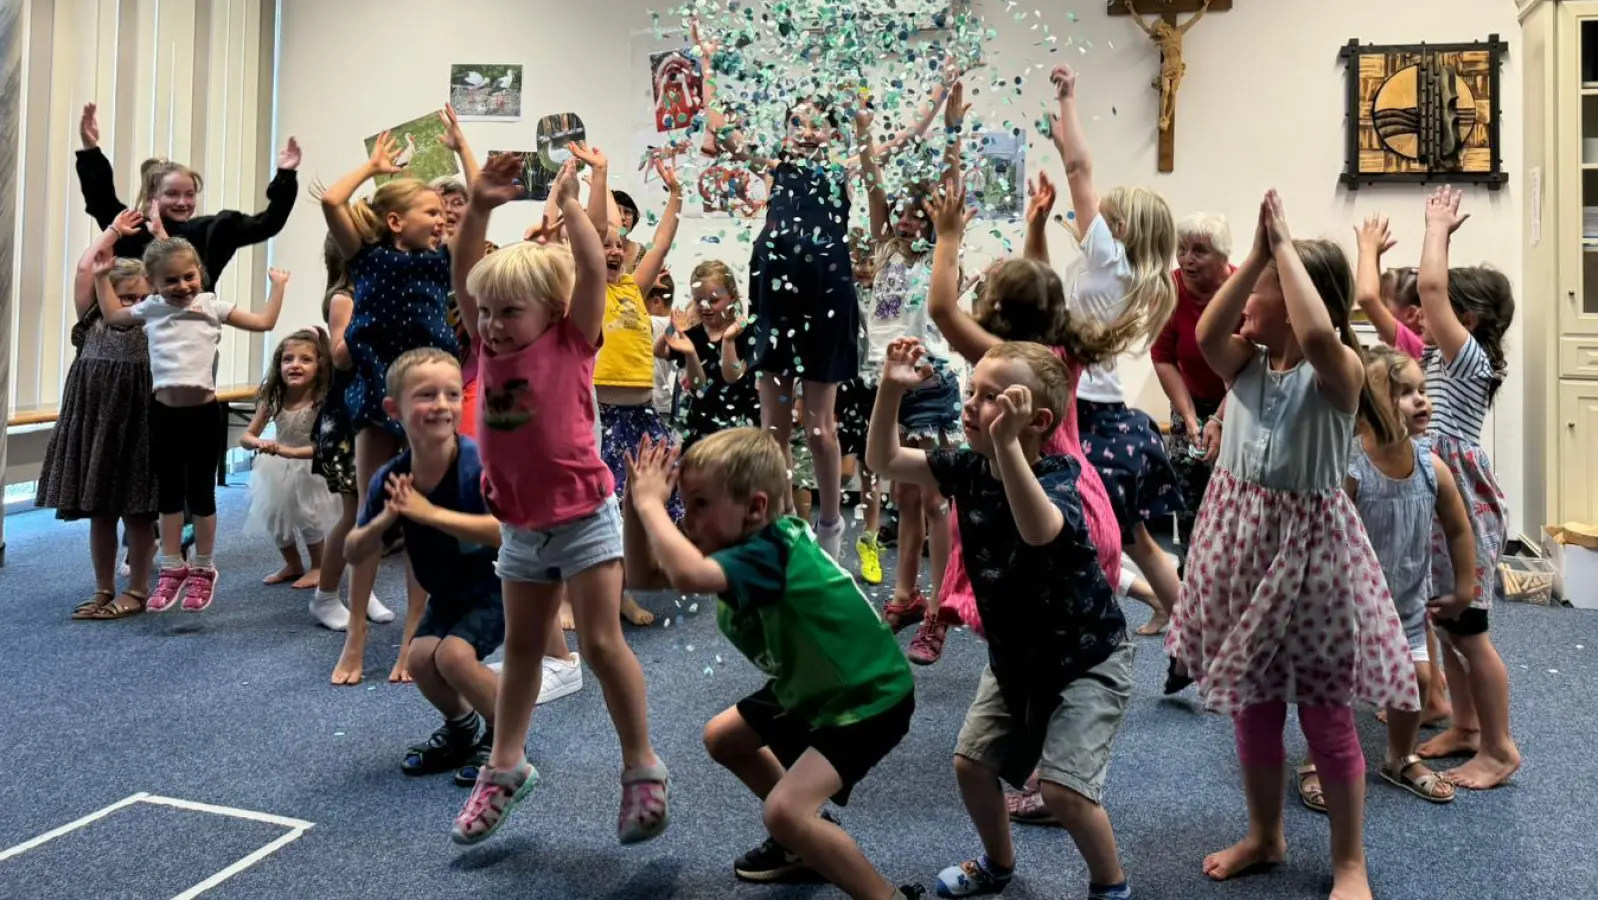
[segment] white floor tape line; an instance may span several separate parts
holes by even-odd
[[[194,812],[200,812],[248,820],[302,831],[313,827],[314,823],[298,819],[236,808],[203,803],[156,795],[146,794],[139,796],[139,801],[159,805],[163,805]]]
[[[138,793],[88,814],[78,819],[0,852],[0,863],[37,847],[49,841],[75,831],[130,805],[141,801],[151,796],[146,793]]]
[[[190,888],[175,896],[172,900],[190,900],[217,886],[261,861],[301,837],[309,826],[305,828],[296,828],[235,862]]]

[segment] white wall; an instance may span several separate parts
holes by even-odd
[[[1188,71],[1179,102],[1175,174],[1156,175],[1157,52],[1127,18],[1106,16],[1103,0],[1060,0],[1042,13],[1059,42],[1048,46],[1000,0],[975,0],[1001,37],[990,48],[988,73],[1025,78],[1022,95],[1005,98],[983,89],[972,118],[1035,122],[1052,96],[1046,69],[1064,58],[1079,69],[1081,101],[1102,185],[1145,183],[1163,192],[1178,215],[1201,210],[1223,212],[1237,224],[1236,244],[1246,247],[1260,196],[1269,186],[1282,190],[1296,235],[1334,237],[1352,249],[1351,224],[1371,211],[1389,212],[1399,241],[1392,264],[1415,261],[1422,232],[1422,187],[1368,187],[1351,194],[1337,184],[1343,168],[1345,81],[1337,50],[1351,38],[1380,43],[1473,41],[1497,32],[1512,46],[1503,73],[1503,159],[1512,182],[1498,193],[1475,188],[1466,194],[1473,217],[1454,243],[1458,263],[1490,262],[1519,282],[1521,124],[1517,26],[1513,4],[1501,0],[1243,0],[1232,13],[1215,14],[1187,35]],[[632,32],[650,29],[650,0],[470,0],[440,17],[437,5],[416,0],[283,0],[278,134],[297,134],[306,148],[305,180],[330,180],[362,161],[364,137],[444,103],[450,62],[521,62],[529,68],[523,120],[512,124],[467,123],[467,136],[478,151],[532,147],[537,117],[572,110],[584,118],[592,141],[617,160],[631,157],[636,105],[647,102],[647,79],[630,71]],[[701,258],[722,257],[743,267],[749,247],[737,222],[686,219],[670,264],[680,274]],[[275,246],[275,264],[295,269],[306,282],[320,278],[321,219],[308,197]],[[1487,436],[1497,469],[1517,513],[1523,508],[1521,410],[1509,403],[1496,411]],[[1135,401],[1163,420],[1168,411],[1146,357],[1125,359],[1123,376]],[[538,213],[534,204],[516,204],[496,219],[491,238],[513,241]],[[284,327],[314,321],[319,315],[317,291],[301,289],[292,295]],[[659,206],[659,194],[638,190],[630,166],[617,163],[612,185],[629,189],[641,204]],[[971,246],[977,254],[991,254],[999,243],[986,227],[974,230]],[[1027,169],[1059,164],[1046,143],[1034,145]],[[1520,323],[1511,332],[1510,369],[1520,371]],[[1054,253],[1063,262],[1071,251],[1062,244]],[[1019,247],[1019,230],[1003,228]]]

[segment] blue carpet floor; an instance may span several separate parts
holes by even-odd
[[[536,794],[490,843],[464,851],[448,842],[448,827],[466,794],[443,777],[411,780],[397,770],[402,749],[438,724],[415,688],[385,683],[400,635],[400,624],[374,627],[362,687],[333,689],[327,681],[343,637],[311,626],[302,592],[259,585],[279,564],[275,550],[240,536],[245,491],[238,486],[221,491],[220,591],[213,610],[108,623],[69,623],[68,611],[93,591],[86,556],[87,528],[31,512],[7,519],[8,567],[0,571],[0,628],[14,643],[0,658],[0,721],[6,722],[6,777],[0,785],[0,848],[11,847],[138,792],[309,820],[314,828],[205,896],[233,898],[790,898],[841,896],[826,886],[756,887],[734,881],[730,861],[762,837],[759,806],[732,776],[709,762],[699,739],[708,718],[760,684],[761,678],[716,632],[711,606],[654,594],[641,598],[663,621],[628,633],[649,680],[653,734],[676,779],[672,827],[655,843],[624,849],[614,839],[619,753],[596,683],[535,713],[528,751],[545,776]],[[1495,635],[1512,677],[1514,724],[1526,764],[1510,787],[1436,808],[1371,778],[1367,830],[1371,875],[1377,898],[1598,898],[1590,760],[1598,739],[1598,614],[1507,605],[1495,613]],[[1106,801],[1137,896],[1143,900],[1309,900],[1326,897],[1330,885],[1326,821],[1291,802],[1287,809],[1290,863],[1273,873],[1215,885],[1200,874],[1202,857],[1242,836],[1245,814],[1229,721],[1198,711],[1191,691],[1173,701],[1158,696],[1164,664],[1157,641],[1142,640],[1137,661],[1137,693],[1115,749]],[[939,665],[918,671],[918,708],[911,735],[856,792],[844,824],[892,881],[930,884],[936,871],[979,850],[954,786],[949,755],[985,653],[971,634],[956,633]],[[186,810],[136,804],[0,863],[0,897],[173,897],[285,832],[280,826]],[[1018,829],[1019,873],[1006,898],[1084,897],[1086,871],[1063,831]],[[402,606],[402,569],[394,559],[384,565],[379,595]],[[1368,758],[1379,759],[1384,734],[1366,710],[1359,715]],[[1288,735],[1291,755],[1304,751],[1297,732]]]

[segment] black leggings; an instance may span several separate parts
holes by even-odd
[[[214,400],[193,407],[172,407],[153,400],[150,408],[151,454],[157,480],[159,514],[181,514],[187,509],[195,517],[215,515],[216,511],[215,495],[217,471],[222,451],[224,421],[219,403]]]

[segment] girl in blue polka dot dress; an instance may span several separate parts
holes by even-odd
[[[403,176],[381,184],[370,198],[350,203],[353,193],[371,177],[403,172],[393,159],[398,144],[387,131],[378,138],[370,159],[326,189],[320,198],[332,240],[347,261],[354,288],[354,310],[343,336],[353,368],[343,399],[355,432],[357,508],[364,507],[371,477],[400,452],[401,428],[383,409],[387,367],[405,351],[431,346],[457,356],[459,340],[447,317],[451,252],[445,241],[445,215],[441,196],[425,182]],[[332,676],[335,684],[359,683],[366,636],[366,611],[354,609],[359,600],[354,594],[345,648]],[[407,638],[414,627],[414,617],[407,616]]]

